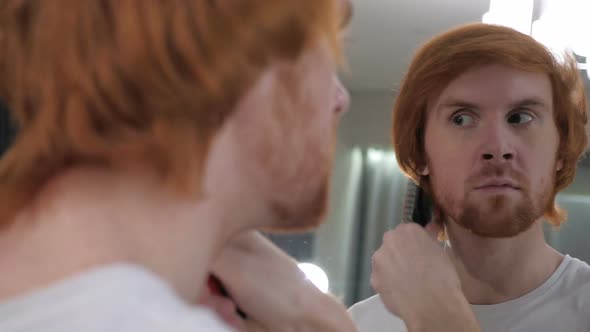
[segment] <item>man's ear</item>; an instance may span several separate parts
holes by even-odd
[[[561,171],[563,168],[563,161],[562,159],[558,159],[556,165],[556,171]]]
[[[419,170],[419,174],[423,176],[428,176],[430,173],[428,166],[427,165],[420,168],[422,169]]]

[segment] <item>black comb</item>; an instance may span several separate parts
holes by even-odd
[[[408,180],[404,200],[403,209],[402,222],[414,222],[422,226],[426,226],[432,219],[433,210],[432,207],[432,199],[423,189],[411,180]]]

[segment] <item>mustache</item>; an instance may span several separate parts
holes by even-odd
[[[523,190],[529,189],[528,180],[524,173],[515,169],[509,165],[500,165],[488,164],[483,166],[479,171],[467,178],[467,184],[470,188],[485,180],[491,178],[508,178],[517,183],[519,187]]]

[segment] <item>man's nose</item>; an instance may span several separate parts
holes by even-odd
[[[484,129],[483,136],[484,134],[481,147],[481,157],[484,162],[498,162],[502,163],[512,160],[516,157],[516,151],[514,148],[514,138],[508,123],[499,120],[498,123],[491,123]]]

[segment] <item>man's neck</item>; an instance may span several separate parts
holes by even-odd
[[[201,286],[205,284],[210,262],[234,229],[227,223],[217,220],[216,210],[205,203],[186,202],[182,204],[159,194],[156,190],[152,193],[141,185],[137,186],[122,179],[100,174],[74,174],[40,194],[35,204],[22,211],[13,227],[0,231],[0,274],[3,278],[0,288],[0,301],[44,287],[95,267],[118,263],[138,264],[160,276],[178,291],[179,295],[189,301],[197,299]]]
[[[528,230],[512,238],[497,239],[480,237],[456,225],[448,225],[447,230],[449,235],[451,246],[448,250],[457,268],[465,295],[471,304],[498,304],[518,298],[540,286],[554,273],[564,257],[545,243],[543,232],[542,221],[538,221]]]

